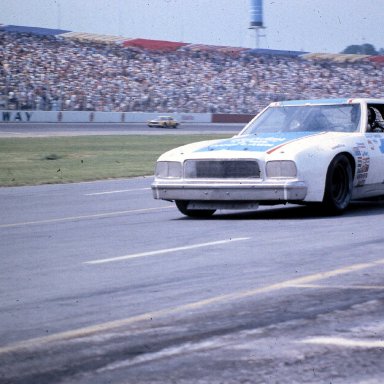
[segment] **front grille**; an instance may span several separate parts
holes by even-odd
[[[259,166],[256,160],[187,160],[184,165],[184,174],[186,178],[204,178],[233,179],[256,178],[260,178],[260,171]]]

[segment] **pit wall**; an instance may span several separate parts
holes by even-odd
[[[160,115],[171,115],[177,120],[182,123],[247,123],[255,115],[220,114],[204,113],[206,114],[184,113],[165,114],[158,113],[124,112],[100,112],[86,111],[82,112],[74,111],[35,111],[13,110],[0,110],[0,123],[91,123],[145,123],[149,120],[157,117]]]

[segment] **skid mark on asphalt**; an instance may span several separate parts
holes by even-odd
[[[35,221],[24,222],[5,224],[0,224],[0,228],[8,228],[20,226],[24,226],[33,225],[55,223],[69,221],[75,221],[87,219],[110,217],[129,214],[140,213],[160,210],[174,208],[174,205],[167,206],[152,208],[147,208],[130,210],[110,212],[97,214],[88,215],[74,216]]]
[[[153,251],[139,253],[122,256],[104,259],[94,260],[85,262],[82,264],[102,264],[107,263],[127,260],[137,258],[150,256],[154,256],[182,251],[190,250],[198,248],[207,247],[216,245],[225,244],[232,242],[248,240],[251,238],[233,238],[231,239],[221,240],[217,241],[197,244],[186,246],[171,248],[164,249]]]
[[[150,321],[159,318],[183,313],[222,303],[239,300],[259,295],[289,288],[293,288],[298,285],[311,283],[351,273],[365,270],[371,268],[378,268],[378,266],[384,265],[384,258],[367,263],[355,264],[332,270],[313,274],[273,284],[244,291],[235,292],[228,294],[216,296],[202,300],[174,307],[164,309],[118,320],[107,322],[72,330],[18,342],[0,347],[0,355],[25,349],[39,347],[54,342],[61,342],[94,335],[98,333],[114,331],[124,326],[128,326],[139,322]]]

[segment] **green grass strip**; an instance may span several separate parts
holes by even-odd
[[[133,135],[111,136],[85,136],[29,138],[0,138],[0,186],[12,186],[75,182],[96,180],[112,178],[124,178],[153,175],[155,162],[159,155],[168,150],[189,143],[204,140],[224,138],[229,136],[215,134],[211,135]]]

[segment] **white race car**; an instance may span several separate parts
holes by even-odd
[[[176,148],[161,155],[156,164],[155,177],[152,188],[154,198],[175,202],[179,210],[185,215],[199,217],[210,216],[218,209],[231,209],[256,208],[260,205],[268,205],[292,203],[297,204],[321,204],[326,212],[334,214],[343,212],[352,200],[384,195],[384,109],[384,99],[348,99],[306,100],[278,102],[272,103],[253,119],[238,135],[228,139],[195,143]]]

